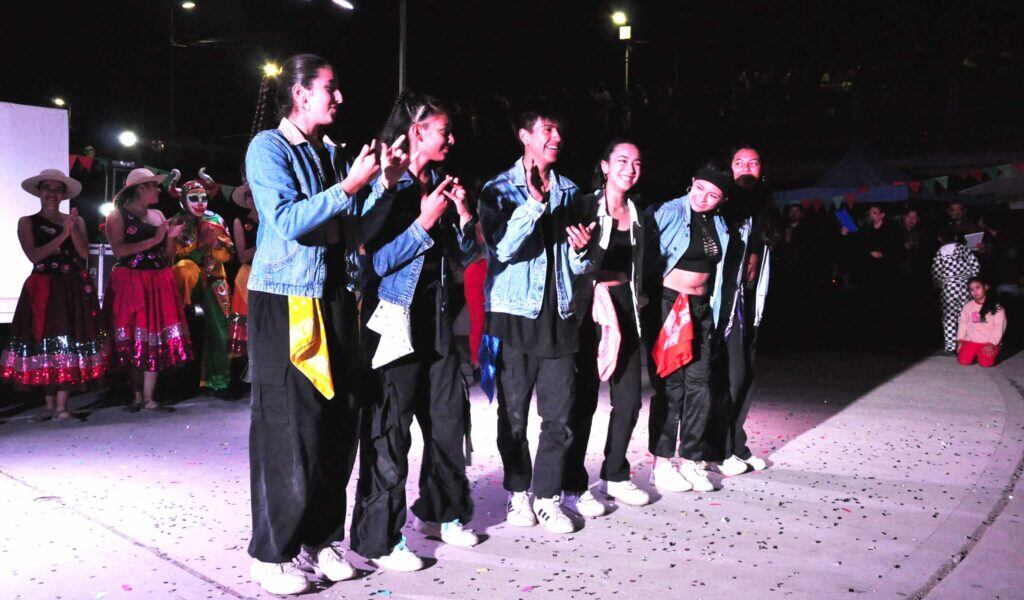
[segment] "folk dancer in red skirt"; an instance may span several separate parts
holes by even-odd
[[[160,185],[166,175],[156,175],[146,168],[136,168],[128,174],[125,186],[114,198],[115,209],[106,219],[106,234],[117,260],[104,301],[104,309],[109,316],[115,340],[113,364],[117,367],[130,370],[134,397],[128,410],[168,410],[155,402],[154,395],[158,373],[190,360],[193,354],[181,296],[175,285],[173,270],[170,265],[183,225],[170,226],[162,213],[153,207],[159,199]]]
[[[21,183],[25,191],[40,198],[41,208],[38,213],[20,218],[18,225],[18,236],[23,250],[34,266],[22,290],[13,319],[10,340],[0,356],[0,379],[19,387],[40,386],[44,389],[45,407],[35,420],[63,420],[73,417],[68,409],[70,390],[102,377],[108,370],[109,350],[108,337],[100,314],[95,287],[87,269],[88,240],[84,221],[73,208],[68,215],[59,211],[60,202],[78,196],[82,188],[80,183],[55,169],[47,169]]]

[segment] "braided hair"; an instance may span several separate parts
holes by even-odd
[[[409,129],[413,124],[421,122],[430,117],[441,114],[450,114],[449,108],[440,100],[429,95],[412,92],[406,92],[398,95],[378,138],[381,144],[393,144],[400,136],[408,134]],[[408,151],[410,142],[407,138],[403,144],[403,149]]]

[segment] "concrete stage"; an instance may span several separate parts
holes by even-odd
[[[1024,520],[1016,490],[1024,453],[1024,354],[1009,359],[995,369],[961,368],[949,357],[853,352],[763,356],[749,429],[755,451],[771,459],[770,470],[720,481],[721,491],[668,495],[643,508],[621,507],[571,536],[554,536],[539,527],[525,530],[504,526],[500,463],[495,444],[496,413],[476,387],[473,392],[474,465],[469,469],[478,511],[471,526],[488,537],[475,549],[450,548],[409,531],[409,547],[428,559],[428,568],[415,574],[380,573],[352,553],[348,556],[361,571],[359,579],[318,588],[312,594],[324,598],[737,598],[829,598],[863,596],[886,598],[1021,598],[1024,594]],[[129,414],[117,407],[101,407],[96,394],[75,397],[73,406],[87,421],[37,424],[28,420],[39,410],[2,402],[0,434],[0,598],[268,598],[248,577],[249,502],[247,452],[248,408],[246,402],[199,398],[180,403],[176,414]],[[646,400],[630,455],[639,483],[648,488]],[[606,396],[591,439],[590,473],[597,473],[607,418]],[[160,385],[174,386],[173,375]]]

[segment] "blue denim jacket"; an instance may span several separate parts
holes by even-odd
[[[648,247],[663,259],[659,263],[662,278],[668,275],[688,248],[690,240],[691,205],[687,194],[662,204],[649,210],[654,222],[648,233],[648,241],[656,243],[657,248]],[[710,297],[714,321],[718,324],[720,311],[724,261],[720,260],[717,264]],[[714,221],[722,249],[728,248],[730,234],[725,221],[720,215],[714,215]],[[744,242],[749,234],[749,228],[739,230]]]
[[[256,246],[248,288],[252,290],[277,294],[322,298],[325,273],[324,258],[327,245],[333,241],[328,227],[322,227],[336,216],[340,217],[348,254],[352,253],[358,240],[357,218],[357,198],[347,195],[339,184],[327,186],[326,182],[336,179],[339,183],[348,173],[349,165],[342,163],[336,145],[326,136],[322,139],[332,164],[322,164],[315,150],[297,127],[287,119],[282,119],[278,128],[261,132],[255,136],[248,148],[246,156],[246,174],[261,222],[257,235]]]
[[[545,293],[547,258],[542,231],[535,227],[546,210],[553,214],[553,234],[557,242],[554,249],[555,276],[560,318],[570,318],[574,313],[574,276],[584,274],[592,266],[585,249],[579,253],[571,249],[565,230],[567,226],[580,224],[572,206],[579,189],[570,179],[550,173],[551,188],[547,204],[538,201],[529,196],[523,164],[520,159],[509,169],[485,184],[479,199],[479,214],[486,244],[488,266],[485,284],[485,310],[532,318],[539,316]]]
[[[402,193],[419,184],[407,171],[396,184],[394,194],[386,194],[380,179],[374,184],[375,195],[362,206],[363,236],[368,248],[373,248],[371,259],[374,273],[380,278],[376,293],[380,299],[407,308],[411,306],[424,262],[424,255],[436,242],[415,219],[395,237],[388,239],[371,239],[381,236],[390,236],[396,224],[385,222],[395,218],[391,213],[395,202],[415,202],[419,206],[420,193]],[[464,232],[459,226],[458,221],[446,213],[434,227],[434,235],[442,245],[448,260],[454,260],[464,267],[476,259],[479,249],[474,231],[469,224]],[[435,169],[430,172],[431,189],[439,183],[441,177]],[[449,268],[442,268],[442,287],[446,279],[451,276]],[[441,291],[447,299],[447,288]]]

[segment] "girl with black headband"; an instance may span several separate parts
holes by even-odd
[[[650,413],[650,450],[655,457],[650,480],[660,490],[672,492],[689,491],[708,492],[714,489],[701,462],[707,459],[703,441],[711,410],[712,398],[710,390],[710,343],[721,303],[722,259],[730,235],[724,219],[715,213],[716,207],[725,200],[732,181],[732,175],[710,164],[699,169],[694,176],[689,194],[662,204],[653,211],[653,224],[646,228],[649,232],[648,255],[657,260],[662,280],[662,328],[653,349],[657,375]],[[677,453],[681,460],[677,466],[671,462]]]

